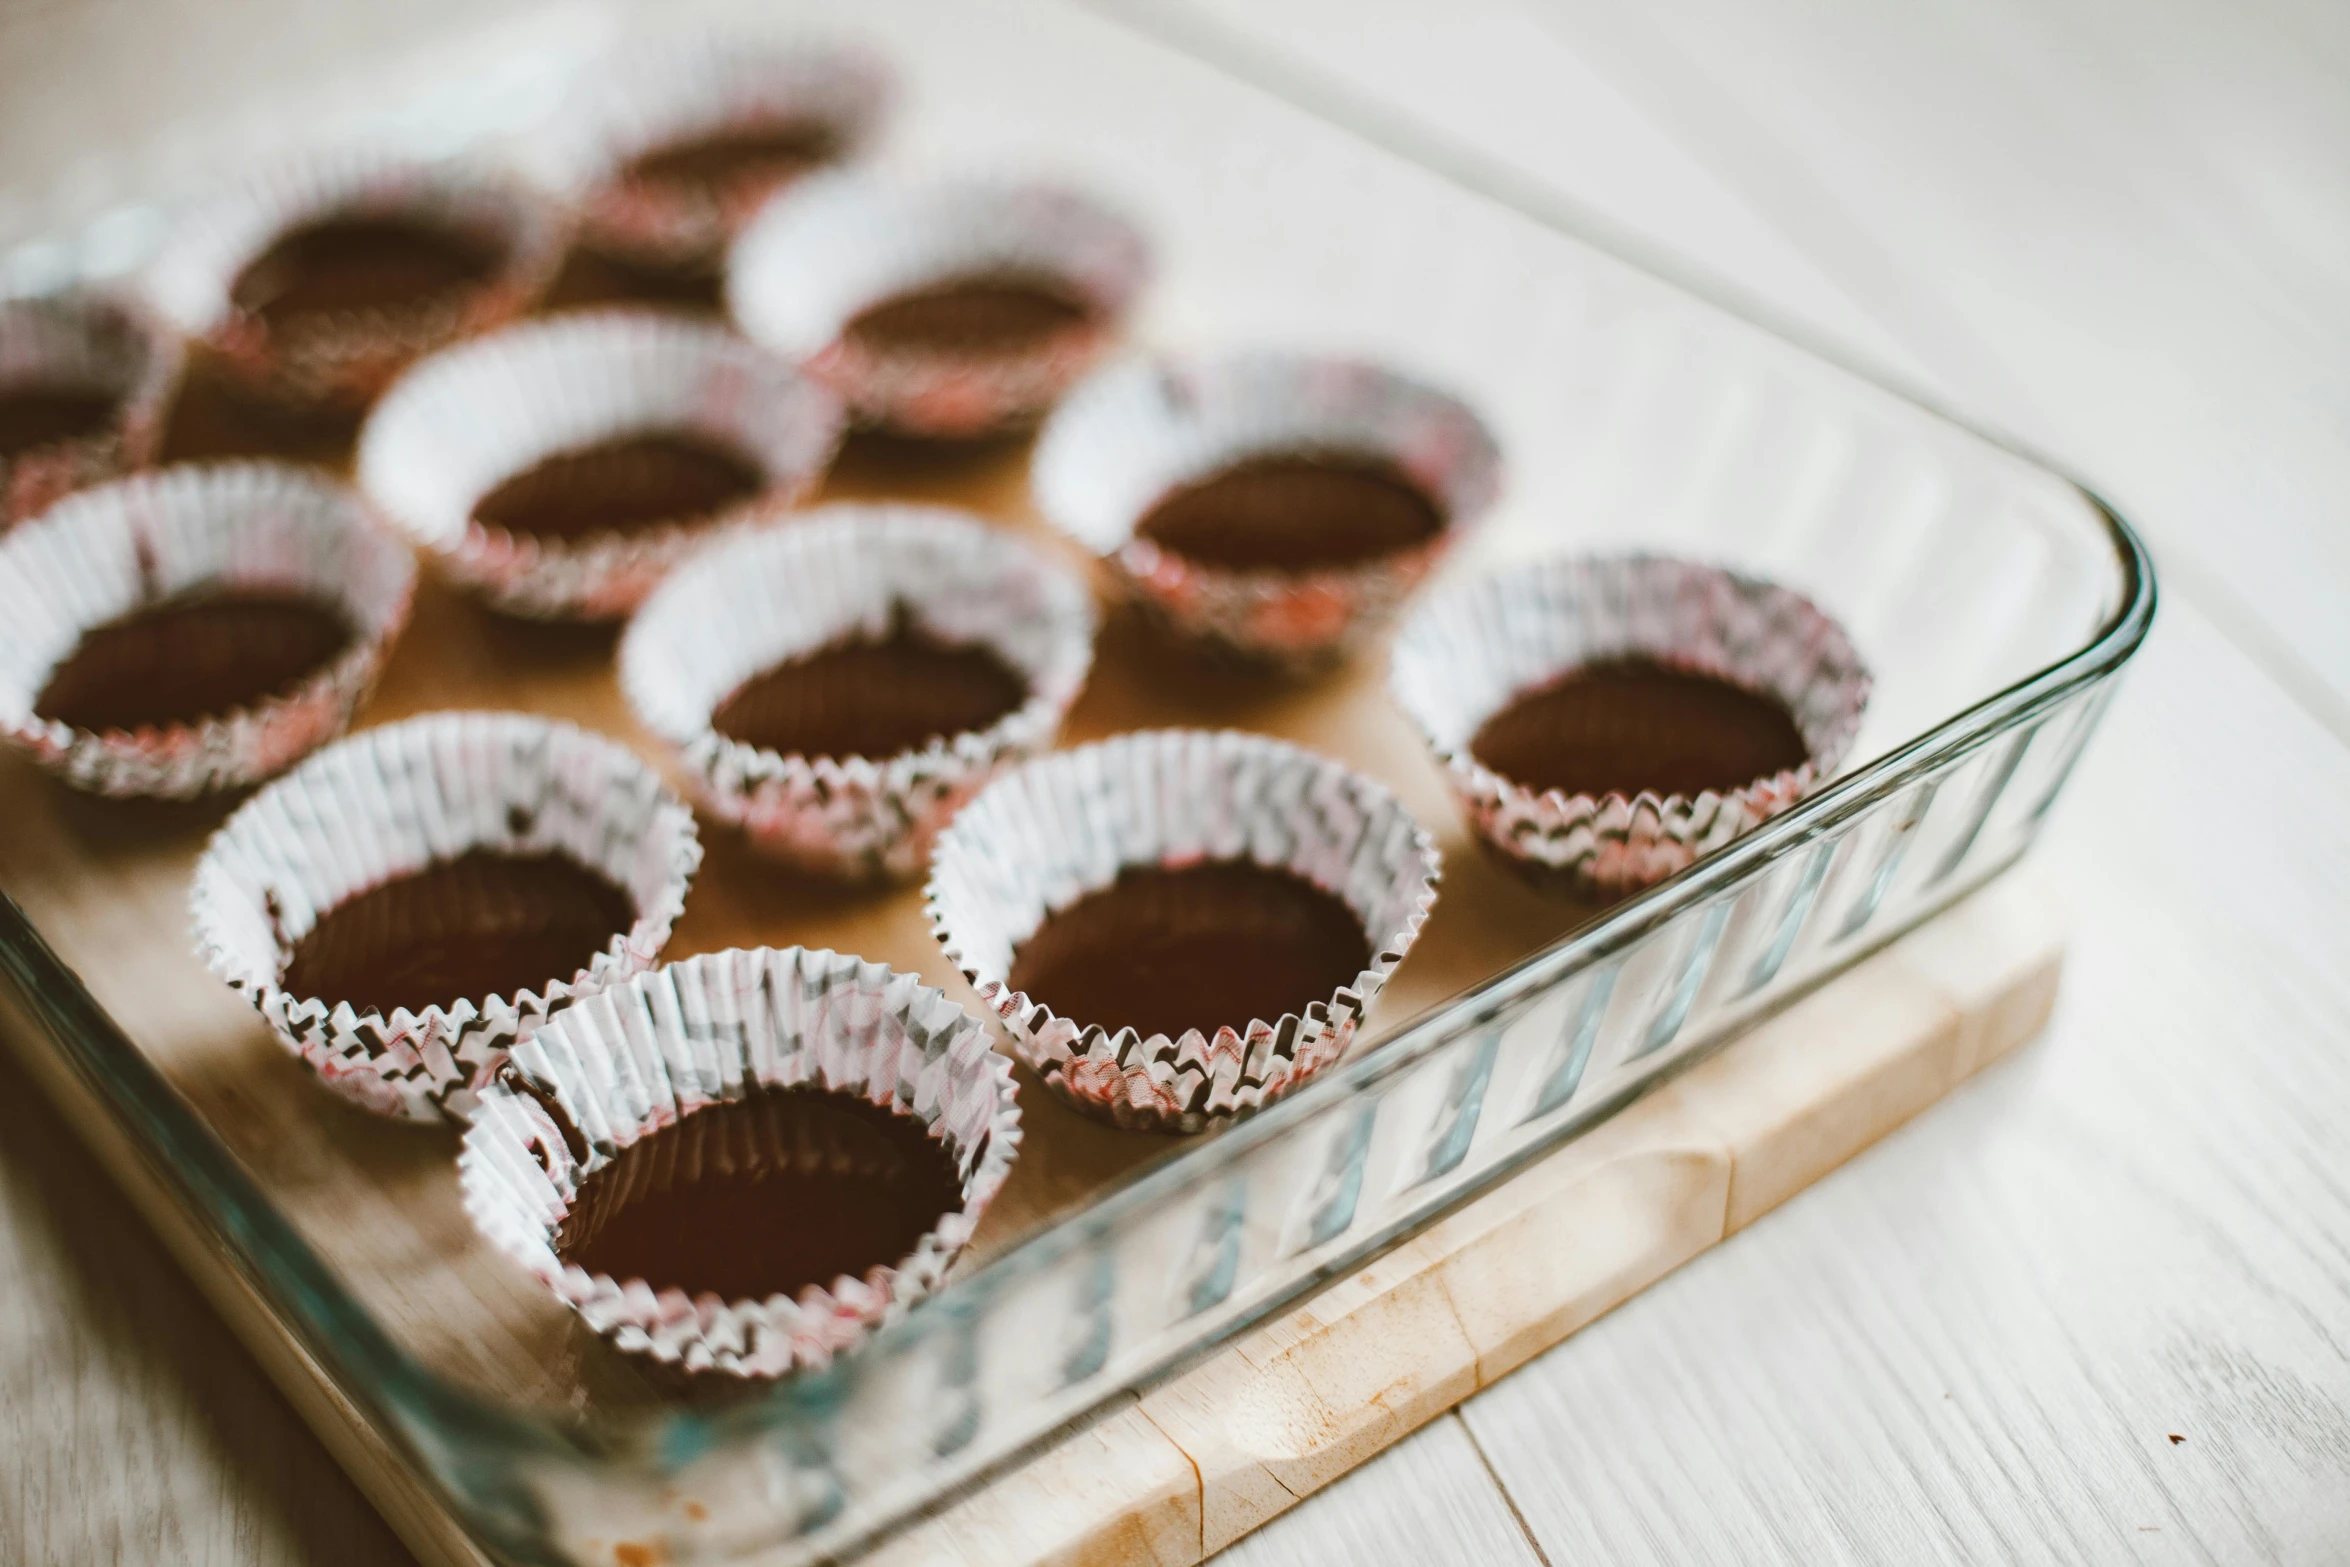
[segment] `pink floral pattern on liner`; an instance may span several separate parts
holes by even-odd
[[[368,405],[405,367],[426,353],[512,320],[529,309],[553,281],[564,254],[567,224],[550,202],[516,178],[486,165],[426,162],[382,150],[354,148],[316,154],[268,168],[195,210],[175,233],[143,280],[144,295],[170,324],[193,341],[199,355],[258,395],[291,408],[357,411]],[[489,235],[499,248],[499,265],[487,282],[431,305],[392,313],[359,309],[286,335],[235,304],[232,291],[242,271],[280,237],[311,222],[354,216],[415,219],[435,227]]]
[[[511,1067],[485,1094],[459,1158],[466,1212],[481,1233],[619,1348],[685,1370],[756,1379],[822,1365],[938,1286],[1010,1172],[1022,1136],[1010,1064],[992,1050],[983,1023],[911,975],[850,955],[795,948],[728,951],[691,958],[633,980],[555,1018],[514,1051]],[[584,1181],[644,1136],[759,1088],[801,1085],[851,1092],[918,1118],[943,1142],[961,1177],[962,1205],[939,1219],[898,1262],[763,1300],[730,1300],[586,1272],[555,1249],[562,1224]]]
[[[727,277],[728,308],[747,336],[808,369],[837,392],[860,421],[914,435],[961,438],[1024,427],[1037,419],[1114,344],[1151,268],[1143,237],[1117,214],[1077,191],[1035,181],[972,177],[911,181],[870,173],[838,172],[812,176],[772,200],[730,250]],[[1091,318],[1063,328],[1032,349],[1003,353],[880,352],[848,340],[843,329],[863,310],[901,293],[937,284],[1002,276],[1049,279],[1087,304]]]
[[[649,311],[613,310],[521,324],[427,357],[403,376],[370,414],[358,447],[358,479],[371,498],[456,581],[501,610],[534,618],[608,620],[630,614],[672,569],[716,538],[794,505],[818,485],[844,433],[844,411],[820,385],[720,328]],[[718,516],[570,540],[525,536],[480,521],[474,508],[494,486],[550,456],[604,441],[648,432],[696,434],[752,460],[768,481],[763,494]]]
[[[151,465],[160,450],[170,406],[185,359],[178,338],[129,303],[91,294],[0,301],[0,386],[51,385],[99,391],[115,399],[115,414],[105,430],[36,445],[0,458],[0,532],[32,518],[68,494]]]
[[[948,826],[933,857],[927,908],[938,943],[1005,1029],[1015,1056],[1072,1105],[1125,1128],[1190,1133],[1273,1100],[1345,1055],[1370,1005],[1413,944],[1435,901],[1441,860],[1430,837],[1384,787],[1330,759],[1261,735],[1239,731],[1137,732],[1031,761],[999,778]],[[1052,912],[1113,881],[1125,866],[1189,864],[1203,859],[1246,859],[1296,874],[1347,901],[1369,937],[1372,960],[1354,982],[1299,1012],[1170,1037],[1063,1018],[1009,984],[1013,955]]]
[[[347,727],[407,621],[416,575],[414,557],[349,488],[307,468],[265,461],[173,466],[78,492],[0,540],[0,655],[0,733],[71,785],[100,795],[185,798],[249,785],[273,776]],[[238,587],[300,590],[337,607],[353,629],[350,644],[339,656],[286,694],[194,722],[105,731],[77,729],[34,711],[49,678],[86,632],[153,603],[202,590]]]
[[[1476,414],[1451,396],[1376,365],[1337,357],[1259,352],[1130,362],[1106,368],[1079,387],[1046,424],[1032,466],[1034,496],[1047,521],[1104,559],[1137,604],[1180,636],[1294,671],[1310,672],[1367,644],[1391,624],[1402,602],[1495,500],[1502,476],[1498,447]],[[1169,491],[1251,458],[1321,452],[1384,459],[1440,507],[1445,526],[1423,545],[1347,566],[1296,572],[1233,569],[1190,560],[1135,534],[1140,521]]]
[[[914,877],[927,862],[938,830],[1003,767],[1048,746],[1090,669],[1094,614],[1084,583],[1041,551],[968,513],[924,506],[842,504],[726,542],[675,575],[633,621],[619,651],[622,689],[642,723],[679,750],[704,807],[720,820],[742,827],[757,847],[813,873],[848,880]],[[885,637],[903,619],[949,643],[985,645],[1021,673],[1029,688],[1021,705],[990,726],[887,757],[806,757],[745,744],[710,728],[711,713],[744,681],[776,665],[854,637]]]
[[[198,863],[190,894],[199,954],[217,976],[248,997],[282,1043],[314,1069],[327,1087],[380,1114],[416,1120],[464,1119],[507,1050],[554,1010],[651,966],[672,930],[701,852],[690,812],[643,762],[613,741],[560,722],[517,713],[448,712],[369,730],[320,753],[245,803],[213,837]],[[518,853],[562,852],[607,875],[630,895],[637,917],[580,971],[519,992],[388,1013],[286,991],[279,980],[293,947],[325,911],[368,889],[476,848]]]
[[[1796,803],[1838,771],[1858,734],[1872,679],[1841,626],[1802,596],[1770,583],[1692,561],[1649,554],[1520,563],[1454,586],[1420,606],[1399,634],[1391,664],[1391,694],[1434,750],[1479,837],[1536,880],[1555,878],[1584,893],[1620,897],[1669,877]],[[1528,789],[1487,768],[1468,748],[1480,725],[1516,697],[1584,664],[1629,656],[1645,658],[1770,694],[1786,704],[1810,754],[1802,764],[1732,791],[1681,795],[1594,795]]]

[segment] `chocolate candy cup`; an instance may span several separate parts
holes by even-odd
[[[168,407],[183,367],[184,351],[176,338],[134,307],[91,294],[0,301],[0,532],[37,514],[67,494],[150,465],[160,446]]]
[[[381,149],[349,148],[315,154],[262,170],[192,211],[143,278],[145,296],[168,324],[192,340],[207,362],[256,394],[291,409],[359,411],[414,359],[457,340],[499,325],[527,311],[552,281],[563,255],[566,224],[548,200],[513,176],[487,165],[420,161]],[[432,283],[404,301],[369,300],[356,294],[338,306],[321,299],[295,319],[252,297],[250,269],[267,258],[297,285],[304,271],[328,265],[370,268],[373,283]],[[402,267],[392,249],[415,252]]]
[[[104,795],[184,798],[251,784],[275,774],[346,727],[407,619],[416,571],[413,556],[350,489],[310,470],[273,462],[177,466],[78,492],[0,541],[0,715],[0,732],[73,786]],[[344,623],[348,640],[315,670],[222,711],[123,728],[82,728],[43,713],[43,695],[88,634],[148,608],[245,594],[312,603]]]
[[[457,581],[503,611],[538,618],[612,619],[629,613],[670,569],[731,524],[792,504],[819,481],[840,440],[844,421],[837,399],[810,379],[719,328],[645,311],[609,311],[522,324],[429,357],[403,376],[370,415],[359,443],[358,476],[368,495]],[[645,437],[689,441],[712,457],[728,454],[756,483],[756,492],[707,510],[709,490],[679,494],[680,514],[623,529],[524,532],[484,516],[484,500],[550,460]],[[616,476],[579,489],[582,506],[593,506]]]
[[[1430,837],[1384,787],[1330,759],[1260,735],[1230,731],[1157,731],[1130,734],[1029,762],[992,783],[939,837],[928,889],[928,913],[941,946],[1007,1030],[1014,1054],[1061,1096],[1088,1113],[1130,1128],[1190,1132],[1276,1098],[1343,1055],[1373,999],[1415,940],[1435,899],[1441,861]],[[1341,899],[1359,924],[1370,958],[1351,983],[1275,1018],[1232,1017],[1211,1031],[1193,1026],[1176,1035],[1059,1016],[1011,983],[1018,953],[1050,918],[1135,867],[1179,867],[1236,861],[1291,874]]]
[[[1041,431],[1031,469],[1035,501],[1048,522],[1106,561],[1135,601],[1181,637],[1295,672],[1311,672],[1358,646],[1387,625],[1402,600],[1453,542],[1489,508],[1500,486],[1500,457],[1492,436],[1471,410],[1449,395],[1382,367],[1348,359],[1276,353],[1130,361],[1104,370],[1077,388]],[[1145,524],[1170,497],[1251,465],[1297,458],[1364,481],[1406,482],[1434,507],[1435,530],[1403,535],[1364,516],[1364,552],[1347,559],[1341,519],[1323,519],[1296,566],[1221,562],[1187,555],[1146,533]],[[1274,518],[1241,515],[1222,531]]]
[[[1796,802],[1834,774],[1851,748],[1868,700],[1871,679],[1841,626],[1801,596],[1773,584],[1696,562],[1648,554],[1517,563],[1433,595],[1406,621],[1393,650],[1390,693],[1442,762],[1479,836],[1532,878],[1611,898],[1663,880]],[[1737,786],[1682,794],[1643,789],[1595,794],[1533,787],[1495,772],[1471,749],[1481,727],[1513,702],[1577,670],[1629,661],[1712,678],[1768,698],[1787,709],[1808,755],[1800,762]]]
[[[333,1088],[378,1113],[420,1120],[463,1119],[507,1049],[551,1012],[650,966],[670,934],[701,853],[690,811],[644,762],[615,742],[571,725],[518,713],[451,712],[372,729],[324,751],[251,799],[214,835],[198,864],[190,896],[200,954],[217,975],[250,998],[279,1038]],[[479,852],[484,859],[560,856],[620,888],[635,915],[580,967],[506,994],[452,998],[419,1007],[355,1006],[347,997],[298,995],[285,985],[289,964],[323,916],[368,892]],[[447,913],[409,899],[382,910],[383,921],[430,919],[446,935]],[[512,889],[488,887],[482,896],[506,897]]]
[[[516,1051],[467,1131],[458,1167],[467,1211],[478,1229],[619,1348],[689,1371],[759,1379],[822,1364],[937,1286],[1008,1174],[1021,1137],[1010,1064],[992,1050],[984,1024],[912,975],[848,955],[794,948],[731,951],[694,957],[615,987],[551,1020]],[[737,1299],[588,1272],[560,1251],[565,1221],[586,1187],[644,1137],[692,1131],[698,1117],[720,1107],[757,1105],[761,1091],[797,1087],[848,1093],[924,1125],[953,1161],[961,1202],[940,1214],[901,1259],[784,1294]],[[825,1155],[797,1127],[764,1136],[752,1133],[680,1145],[680,1163],[787,1161]]]
[[[728,256],[727,297],[730,312],[751,339],[791,359],[837,391],[859,420],[916,436],[967,437],[1024,427],[1042,415],[1111,346],[1149,270],[1144,242],[1123,219],[1079,192],[1039,182],[977,178],[906,181],[878,175],[841,172],[811,177],[775,198],[745,229]],[[939,297],[956,286],[1061,301],[1059,315],[1032,308],[1007,319],[1016,298],[957,300]],[[875,322],[876,308],[917,300],[915,319]]]
[[[874,137],[890,97],[889,73],[878,59],[857,48],[815,40],[763,39],[717,30],[664,38],[625,37],[582,74],[548,136],[558,179],[576,195],[581,243],[636,265],[676,272],[714,272],[734,236],[768,197],[815,167],[850,160]]]
[[[1047,747],[1090,668],[1094,613],[1083,582],[1044,553],[964,512],[905,505],[836,505],[720,545],[676,573],[639,611],[619,650],[622,687],[641,722],[680,751],[701,800],[714,817],[744,828],[757,846],[814,872],[850,879],[917,875],[940,826],[1002,766]],[[886,645],[912,635],[938,649],[984,649],[1024,687],[1006,712],[976,728],[949,729],[881,755],[809,755],[749,742],[713,722],[730,697],[766,671],[849,645]],[[953,690],[892,690],[888,670],[851,671],[803,699],[849,710],[828,715],[833,730],[880,727],[852,722],[860,705],[901,709],[927,694],[933,711],[951,715]]]

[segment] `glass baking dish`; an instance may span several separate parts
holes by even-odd
[[[1339,345],[1413,366],[1465,394],[1497,427],[1510,463],[1510,499],[1450,570],[1573,548],[1637,545],[1711,557],[1803,590],[1848,626],[1879,682],[1853,761],[1831,785],[1769,826],[1404,1021],[1389,1016],[1351,1060],[1265,1112],[1134,1167],[1087,1201],[997,1248],[854,1355],[746,1402],[560,1411],[489,1398],[386,1327],[69,967],[12,896],[0,905],[0,959],[57,1048],[336,1394],[412,1461],[483,1548],[516,1561],[586,1560],[590,1541],[653,1540],[677,1560],[801,1561],[845,1552],[1124,1392],[1150,1383],[1609,1116],[1642,1090],[1982,884],[2029,846],[2154,613],[2151,565],[2131,530],[2094,497],[2041,464],[1671,287],[1541,220],[1465,189],[1120,24],[1056,0],[843,0],[824,19],[888,56],[904,80],[903,128],[887,156],[912,163],[1047,164],[1130,203],[1158,240],[1160,276],[1141,334],[1151,342]],[[297,135],[392,135],[441,151],[526,137],[570,70],[628,18],[614,10],[557,10],[448,47],[366,91],[309,93],[225,129],[178,132],[171,156],[117,159],[110,207],[78,213],[0,255],[0,279],[19,290],[121,272],[155,243],[182,171]],[[667,1504],[683,1492],[702,1503],[690,1521]]]

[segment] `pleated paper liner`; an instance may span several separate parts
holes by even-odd
[[[744,830],[756,846],[807,870],[849,880],[918,875],[938,830],[998,769],[1048,746],[1089,670],[1095,614],[1083,581],[1038,549],[966,513],[925,506],[840,504],[726,541],[681,569],[647,601],[620,646],[621,687],[641,722],[679,751],[705,809]],[[776,745],[753,727],[720,719],[770,670],[783,677],[758,692],[777,734],[870,737],[862,748],[813,752]],[[973,693],[970,659],[1007,690]]]
[[[307,469],[269,462],[175,466],[78,492],[0,541],[0,732],[74,787],[105,795],[186,798],[267,779],[345,728],[406,621],[416,576],[413,555],[349,488]]]
[[[195,209],[180,223],[143,280],[145,294],[168,324],[192,340],[206,368],[288,409],[358,411],[417,357],[522,315],[552,282],[565,248],[566,222],[554,203],[513,174],[486,163],[420,161],[388,150],[355,147],[321,151],[260,170]]]
[[[251,1000],[279,1037],[335,1090],[379,1113],[419,1120],[463,1119],[505,1052],[553,1010],[649,967],[670,935],[701,852],[690,811],[643,761],[615,742],[567,724],[519,713],[444,712],[366,731],[322,752],[244,804],[214,836],[198,864],[190,897],[200,953],[216,974]],[[630,912],[580,939],[583,950],[541,977],[491,993],[389,1002],[363,992],[426,985],[417,965],[432,957],[443,967],[535,958],[576,929],[592,903],[582,891],[615,893]],[[295,967],[340,974],[358,995],[308,994]],[[548,890],[497,872],[530,862],[565,874]],[[332,953],[307,940],[331,914],[348,909]]]
[[[824,1363],[937,1286],[1007,1176],[1021,1138],[1010,1065],[992,1050],[984,1024],[912,976],[848,955],[794,948],[704,954],[647,974],[564,1011],[514,1051],[510,1068],[486,1091],[459,1158],[466,1208],[478,1229],[619,1348],[683,1370],[761,1379]],[[734,1251],[698,1264],[711,1278],[791,1265],[756,1240],[789,1207],[796,1180],[830,1178],[849,1214],[802,1212],[806,1228],[850,1228],[852,1242],[879,1249],[889,1230],[922,1226],[901,1255],[787,1289],[743,1296],[591,1270],[579,1262],[627,1206],[657,1197],[674,1216],[665,1250]],[[809,1092],[852,1098],[926,1132],[951,1163],[938,1212],[926,1215],[883,1141]],[[890,1222],[856,1234],[862,1210],[887,1205]]]
[[[1792,805],[1835,773],[1850,750],[1868,701],[1871,679],[1842,627],[1802,596],[1768,582],[1694,561],[1638,553],[1518,563],[1444,589],[1417,608],[1399,634],[1392,655],[1391,694],[1442,762],[1477,834],[1532,879],[1612,898],[1662,880]],[[1737,787],[1661,793],[1648,789],[1594,793],[1532,787],[1497,772],[1471,749],[1481,727],[1516,700],[1579,670],[1622,667],[1627,660],[1722,682],[1782,705],[1801,740],[1804,758]]]
[[[1182,639],[1295,673],[1311,673],[1377,636],[1446,549],[1490,507],[1500,487],[1500,452],[1483,422],[1460,400],[1397,372],[1359,360],[1305,354],[1252,352],[1130,360],[1105,369],[1076,389],[1039,436],[1031,474],[1036,503],[1048,522],[1105,561],[1131,598]],[[1418,536],[1383,537],[1345,510],[1312,523],[1322,536],[1282,538],[1284,528],[1303,528],[1296,494],[1260,496],[1251,512],[1228,518],[1220,529],[1249,554],[1213,560],[1151,535],[1151,519],[1177,495],[1268,463],[1301,469],[1286,483],[1311,482],[1316,467],[1355,475],[1357,484],[1401,486],[1432,513]],[[1298,562],[1271,565],[1285,543]]]
[[[579,245],[632,266],[676,274],[715,273],[733,237],[767,199],[805,174],[854,159],[873,140],[892,97],[888,71],[878,57],[847,43],[706,28],[657,36],[623,35],[580,75],[546,137],[546,159],[577,206]]]
[[[747,226],[728,255],[728,309],[746,334],[836,389],[859,421],[910,435],[964,438],[1023,428],[1037,420],[1116,340],[1150,269],[1145,241],[1122,217],[1083,192],[1037,180],[982,176],[910,178],[846,170],[810,177],[775,198]]]
[[[843,410],[825,388],[721,328],[645,311],[608,311],[518,325],[429,357],[404,375],[370,415],[359,442],[361,487],[456,581],[501,610],[535,618],[612,619],[630,612],[668,571],[728,525],[793,504],[819,482],[842,436]],[[532,507],[555,525],[527,530],[485,504],[536,487]],[[599,518],[620,497],[634,502],[635,514],[617,521]]]
[[[1077,1108],[1123,1127],[1188,1133],[1275,1099],[1343,1055],[1378,991],[1412,945],[1434,902],[1441,862],[1431,839],[1386,788],[1326,757],[1250,732],[1169,730],[1135,733],[1041,758],[1006,773],[960,813],[939,838],[928,889],[928,910],[938,942],[1006,1029],[1014,1054]],[[1342,902],[1358,928],[1367,958],[1348,980],[1275,1016],[1221,1018],[1216,1025],[1150,1029],[1061,1015],[1014,984],[1019,958],[1053,916],[1120,882],[1122,872],[1178,871],[1207,864],[1281,872]],[[1112,948],[1097,965],[1101,982],[1114,987],[1128,955]],[[1164,918],[1184,921],[1201,912],[1179,896],[1161,903]],[[1246,892],[1219,900],[1228,916],[1248,902]],[[1203,997],[1198,1010],[1218,1011],[1216,1000]]]
[[[135,306],[91,293],[0,301],[0,532],[34,516],[67,494],[147,466],[155,460],[185,355],[177,338]]]

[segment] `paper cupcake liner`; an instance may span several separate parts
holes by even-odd
[[[412,160],[384,150],[349,148],[317,153],[261,172],[196,209],[182,222],[145,278],[145,294],[166,321],[191,339],[212,363],[254,392],[287,408],[361,410],[404,368],[419,356],[523,314],[545,290],[561,265],[566,239],[564,220],[553,204],[518,179],[487,165]],[[231,291],[241,272],[282,236],[311,222],[358,216],[413,219],[433,227],[489,235],[501,247],[502,264],[485,284],[434,306],[396,311],[354,310],[294,334],[274,333],[262,319],[235,306]]]
[[[678,271],[715,271],[730,241],[764,202],[791,179],[713,192],[626,174],[626,164],[650,152],[724,134],[807,126],[828,134],[836,163],[855,157],[872,140],[892,96],[889,74],[881,60],[856,47],[814,39],[762,38],[713,29],[662,38],[625,37],[580,77],[551,133],[549,160],[560,183],[575,193],[580,240],[591,248],[642,265]]]
[[[1659,882],[1795,803],[1838,770],[1860,727],[1872,681],[1843,629],[1809,601],[1781,587],[1697,562],[1636,554],[1520,563],[1452,587],[1421,605],[1399,634],[1392,656],[1391,694],[1440,759],[1478,834],[1520,868],[1586,891],[1614,897]],[[1772,695],[1787,706],[1810,754],[1804,763],[1729,793],[1602,795],[1530,790],[1485,767],[1468,749],[1480,725],[1514,699],[1582,665],[1629,656],[1644,658]]]
[[[747,334],[835,388],[860,420],[918,436],[967,437],[1025,426],[1041,415],[1113,342],[1150,269],[1144,240],[1127,222],[1079,192],[1038,182],[979,178],[909,182],[869,173],[836,172],[811,177],[775,198],[750,222],[729,253],[727,285],[728,308]],[[844,328],[861,310],[909,290],[958,279],[1009,275],[1052,279],[1091,306],[1091,319],[1023,352],[952,354],[875,352],[844,337]]]
[[[325,750],[245,803],[213,837],[196,868],[190,901],[200,954],[220,978],[249,997],[280,1039],[337,1091],[378,1113],[420,1120],[466,1117],[483,1082],[515,1041],[559,1007],[649,967],[668,938],[701,853],[690,811],[637,756],[609,739],[556,721],[518,713],[450,712],[372,729]],[[337,1000],[290,994],[280,980],[297,944],[327,911],[367,890],[477,849],[517,854],[561,853],[612,879],[633,901],[637,916],[583,970],[550,977],[542,988],[385,1013]]]
[[[405,374],[377,405],[363,429],[356,462],[361,487],[451,578],[506,612],[540,618],[610,619],[629,613],[670,569],[726,526],[795,502],[819,482],[841,439],[844,415],[835,397],[804,375],[719,328],[648,311],[608,311],[522,324],[428,357]],[[474,508],[499,483],[554,455],[623,436],[664,432],[698,434],[742,455],[765,473],[769,485],[759,497],[715,516],[637,530],[559,539],[516,533],[478,520]]]
[[[1022,1136],[1009,1064],[992,1050],[983,1023],[910,975],[855,956],[792,948],[708,953],[652,972],[562,1013],[517,1050],[466,1133],[458,1167],[466,1208],[481,1235],[535,1276],[616,1347],[690,1371],[763,1379],[825,1362],[938,1285],[1008,1174]],[[729,1301],[586,1272],[555,1249],[561,1225],[586,1181],[638,1139],[672,1124],[692,1127],[694,1112],[769,1087],[814,1086],[851,1093],[918,1118],[944,1143],[961,1177],[962,1206],[940,1218],[901,1262],[787,1296]]]
[[[1076,1107],[1127,1128],[1190,1132],[1277,1098],[1343,1055],[1371,1002],[1414,942],[1435,900],[1441,860],[1431,838],[1386,788],[1330,759],[1254,733],[1176,730],[1132,733],[1030,762],[1002,776],[961,813],[939,838],[928,888],[928,911],[936,939],[1006,1029],[1015,1055]],[[1373,956],[1352,984],[1299,1012],[1171,1037],[1065,1019],[1009,984],[1015,954],[1051,914],[1112,883],[1126,867],[1188,864],[1240,860],[1293,873],[1343,900],[1365,930]]]
[[[277,773],[346,727],[407,619],[416,571],[413,555],[348,488],[308,469],[264,461],[178,466],[77,492],[0,541],[0,733],[71,785],[103,795],[181,798],[247,785]],[[349,648],[289,693],[200,720],[119,730],[85,730],[41,715],[34,709],[50,679],[86,633],[148,605],[211,589],[290,589],[339,610],[353,631]]]
[[[967,513],[925,506],[842,504],[733,540],[704,554],[664,583],[631,624],[620,649],[621,686],[641,722],[679,750],[705,807],[718,819],[743,828],[758,847],[809,870],[847,880],[918,875],[939,829],[998,769],[1048,746],[1090,669],[1094,614],[1084,583],[1041,551]],[[789,660],[852,640],[879,640],[904,623],[947,644],[990,648],[1026,678],[1028,699],[993,724],[887,757],[808,757],[745,744],[712,729],[713,710],[748,679]]]
[[[17,388],[52,387],[92,391],[114,400],[114,413],[106,430],[40,444],[0,458],[0,532],[34,516],[65,495],[151,464],[159,451],[170,404],[185,358],[178,339],[131,306],[91,294],[0,301],[0,394]]]
[[[1136,360],[1105,369],[1077,389],[1043,428],[1032,464],[1033,495],[1046,520],[1106,561],[1132,598],[1181,635],[1251,659],[1308,671],[1342,655],[1385,627],[1404,598],[1454,540],[1488,509],[1500,488],[1500,456],[1491,434],[1471,410],[1447,394],[1379,366],[1343,358],[1277,353],[1246,353],[1215,357]],[[1191,560],[1136,535],[1141,520],[1169,491],[1255,457],[1324,455],[1383,459],[1416,485],[1442,511],[1443,529],[1425,544],[1356,564],[1294,572],[1234,569]]]

